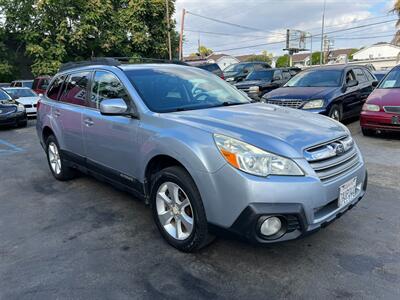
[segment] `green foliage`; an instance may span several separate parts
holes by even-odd
[[[348,58],[350,60],[354,59],[353,58],[354,53],[355,53],[360,50],[355,48],[353,50],[352,48]]]
[[[173,56],[177,57],[178,34],[172,29],[175,25],[173,19],[169,20],[171,25],[168,29],[166,18],[165,0],[20,0],[0,0],[0,10],[5,18],[3,28],[6,33],[17,38],[20,44],[26,49],[26,54],[34,61],[31,67],[33,75],[53,74],[57,71],[61,63],[68,61],[87,59],[93,56],[101,57],[102,56],[168,58],[167,35],[169,29],[171,31]],[[168,0],[170,16],[174,14],[175,0]]]
[[[319,65],[320,63],[320,59],[321,53],[319,52],[313,52],[312,55],[312,65]]]
[[[281,56],[277,59],[276,66],[277,67],[281,68],[282,67],[288,67],[289,65],[289,55],[285,54],[286,55]]]
[[[267,52],[268,51],[263,51],[262,54],[258,55],[253,55],[246,59],[246,61],[261,61],[266,62],[270,64],[271,64],[273,55]]]

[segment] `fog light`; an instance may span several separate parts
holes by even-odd
[[[274,216],[266,219],[262,224],[260,228],[260,230],[261,234],[267,236],[271,236],[276,234],[280,231],[282,227],[282,223],[280,219],[281,218],[275,217]]]

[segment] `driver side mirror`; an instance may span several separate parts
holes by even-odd
[[[114,99],[104,99],[100,104],[100,112],[102,115],[117,116],[117,115],[122,116],[131,115],[131,114],[128,109],[128,107],[125,101],[121,98],[118,98]]]
[[[249,70],[248,69],[244,69],[243,72],[243,74],[248,74],[249,72]]]
[[[375,88],[378,86],[379,82],[380,81],[374,80],[372,83],[372,87]]]

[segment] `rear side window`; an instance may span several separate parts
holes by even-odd
[[[58,100],[58,97],[64,81],[65,80],[65,76],[58,76],[53,82],[49,88],[47,93],[47,97],[53,100]]]
[[[109,72],[103,71],[97,71],[94,77],[91,90],[91,98],[88,104],[89,107],[93,107],[98,109],[102,100],[107,99],[113,99],[120,98],[124,99],[127,104],[131,103],[130,102],[129,97],[123,85],[119,79],[113,74]]]
[[[266,65],[262,64],[254,64],[254,70],[257,70],[255,71],[259,70],[259,71],[268,69]]]
[[[291,77],[291,75],[289,71],[285,70],[283,72],[283,78],[286,79],[290,79]]]
[[[359,83],[362,83],[368,81],[367,78],[362,69],[358,68],[355,68],[354,70],[356,78],[356,81],[357,79]]]
[[[364,71],[366,75],[368,80],[370,81],[374,81],[376,79],[374,77],[369,70],[364,70]]]
[[[73,73],[69,75],[67,79],[62,92],[60,96],[60,101],[73,104],[85,106],[86,98],[87,94],[87,90],[90,74],[90,72],[81,72],[77,73]]]
[[[25,81],[27,82],[22,82],[22,86],[25,87],[32,88],[33,82],[31,81]]]

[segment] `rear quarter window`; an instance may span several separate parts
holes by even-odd
[[[53,100],[58,100],[58,97],[59,95],[65,79],[65,76],[58,76],[52,83],[48,90],[47,95],[47,97]]]

